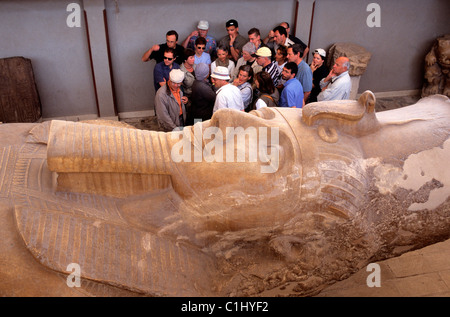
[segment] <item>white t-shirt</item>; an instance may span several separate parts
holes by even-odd
[[[213,110],[213,113],[220,109],[227,108],[239,110],[244,111],[244,106],[241,93],[239,89],[235,86],[231,84],[227,84],[218,89],[217,94]]]
[[[267,105],[262,99],[258,99],[256,103],[255,104],[256,110],[259,110],[260,108],[267,107]]]

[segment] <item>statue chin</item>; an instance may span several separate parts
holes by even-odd
[[[131,295],[160,296],[262,296],[266,290],[281,289],[291,282],[298,285],[290,295],[302,296],[315,294],[325,285],[344,278],[371,262],[384,259],[449,238],[450,229],[450,175],[446,166],[450,159],[450,99],[442,95],[429,96],[410,106],[375,114],[375,96],[368,90],[357,100],[309,103],[303,109],[267,108],[247,113],[226,109],[218,111],[211,120],[168,133],[141,130],[118,125],[56,121],[30,125],[18,124],[0,125],[0,186],[1,236],[0,279],[0,294],[37,295],[44,284],[49,296],[76,296],[81,291],[88,295],[124,296]],[[77,289],[66,286],[73,269],[80,268],[81,287]],[[13,275],[7,274],[14,259]]]

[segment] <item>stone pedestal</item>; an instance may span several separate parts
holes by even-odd
[[[362,77],[359,75],[357,76],[350,76],[351,80],[352,86],[350,93],[350,99],[356,99],[358,93],[360,78]]]
[[[371,57],[371,53],[367,51],[364,47],[351,43],[336,43],[329,49],[328,54],[327,63],[329,68],[331,69],[335,61],[339,57],[344,56],[349,58],[351,66],[350,67],[349,72],[352,82],[352,89],[350,95],[350,99],[356,99],[358,92],[360,78],[365,71],[369,62]]]

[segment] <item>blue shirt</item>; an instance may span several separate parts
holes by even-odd
[[[211,63],[211,59],[209,54],[204,52],[203,52],[201,56],[201,57],[196,56],[198,55],[193,55],[195,56],[195,60],[194,64],[196,65],[200,63],[204,63],[208,65],[212,64]]]
[[[216,51],[217,44],[216,40],[212,37],[208,35],[205,37],[207,44],[206,42],[205,52],[209,54],[211,54],[215,51]],[[195,42],[198,37],[199,36],[192,36],[189,41],[187,48],[191,48],[191,49],[195,50]]]
[[[311,69],[309,65],[303,60],[298,64],[298,71],[295,78],[297,78],[301,84],[303,89],[303,92],[309,92],[312,90],[313,78],[313,74]]]
[[[175,62],[172,64],[172,68],[169,67],[164,64],[164,62],[159,62],[161,63],[156,64],[154,70],[154,79],[155,93],[160,87],[159,83],[164,81],[165,78],[166,82],[169,80],[169,74],[172,69],[180,69],[180,66],[176,63]]]
[[[284,88],[281,93],[279,107],[291,107],[302,108],[304,95],[302,86],[300,82],[296,78],[292,78],[285,83]]]

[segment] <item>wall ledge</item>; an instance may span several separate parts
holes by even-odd
[[[373,92],[376,98],[386,98],[399,97],[412,96],[416,96],[421,94],[421,90],[419,89],[415,89],[417,90],[405,90],[397,91],[377,92]],[[356,99],[358,99],[361,95],[363,93],[361,93],[357,95]]]

